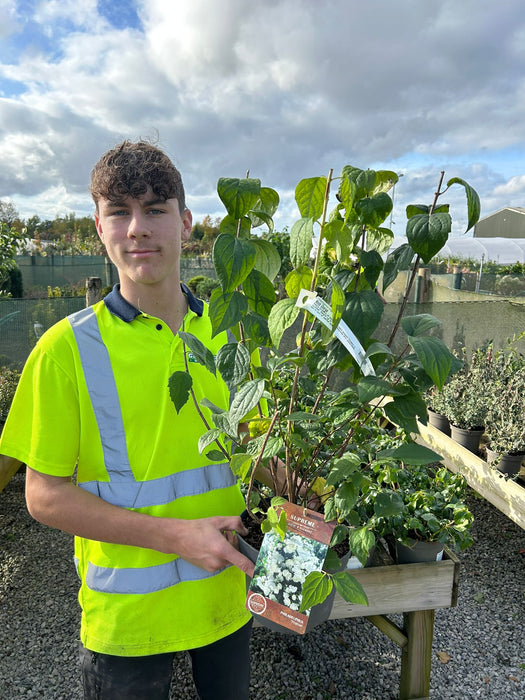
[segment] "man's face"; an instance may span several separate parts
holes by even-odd
[[[125,197],[118,201],[103,199],[98,200],[98,211],[95,218],[98,233],[107,250],[108,255],[118,269],[122,291],[131,290],[138,285],[153,285],[168,282],[178,283],[181,242],[190,238],[192,220],[191,213],[187,210],[180,214],[177,199],[159,200],[149,189],[145,194],[137,198]]]

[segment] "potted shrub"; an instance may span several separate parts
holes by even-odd
[[[263,187],[257,179],[220,178],[217,191],[227,211],[212,253],[219,286],[210,297],[209,312],[214,334],[229,330],[233,339],[214,357],[190,334],[178,332],[190,354],[212,372],[218,371],[235,394],[229,411],[223,411],[207,402],[199,409],[206,425],[199,446],[211,459],[229,459],[232,470],[245,484],[247,511],[257,522],[262,519],[257,479],[263,465],[270,477],[272,495],[285,495],[291,503],[306,506],[315,492],[326,521],[337,522],[332,543],[334,547],[344,541],[364,560],[375,539],[374,531],[360,521],[356,504],[376,477],[363,448],[378,450],[392,445],[386,430],[378,424],[378,415],[401,429],[404,441],[412,441],[410,434],[417,432],[417,417],[426,419],[426,406],[421,395],[433,384],[441,389],[456,360],[440,339],[430,334],[440,321],[428,314],[405,316],[404,311],[420,262],[428,263],[445,243],[452,226],[448,206],[437,201],[455,183],[466,188],[470,229],[479,216],[479,200],[473,189],[460,178],[451,179],[442,191],[442,173],[432,204],[407,207],[407,242],[383,260],[394,236],[383,224],[393,209],[388,191],[399,179],[395,172],[364,170],[346,165],[339,177],[315,177],[300,181],[294,194],[301,217],[290,230],[290,260],[293,268],[285,278],[285,296],[278,295],[274,281],[282,265],[276,247],[256,233],[264,224],[271,232],[279,198],[274,189]],[[413,264],[409,283],[388,342],[378,343],[374,336],[383,316],[384,302],[376,290],[381,272],[384,291],[408,263]],[[302,590],[311,605],[327,597],[334,583],[344,599],[361,604],[366,597],[359,585],[346,574],[312,573]],[[170,391],[177,411],[193,396],[188,364],[185,372],[175,372],[170,379]],[[264,529],[286,527],[277,503],[270,511]],[[278,461],[284,466],[284,480],[278,481],[276,467]],[[397,333],[403,336],[400,351],[392,350]],[[262,348],[264,361],[257,362],[257,351]]]
[[[490,382],[492,373],[491,353],[485,348],[479,348],[473,354],[468,361],[463,350],[462,358],[463,366],[450,379],[444,386],[439,396],[438,403],[449,421],[451,430],[451,437],[461,445],[474,452],[478,451],[482,435],[484,434],[487,409],[487,386]]]
[[[525,456],[525,364],[518,368],[514,367],[511,372],[501,374],[499,378],[491,383],[486,421],[486,431],[488,440],[487,453],[488,461],[493,464],[501,471],[509,475],[515,475],[519,473],[522,462]],[[508,369],[516,363],[509,359],[505,364]]]
[[[445,398],[442,391],[439,391],[436,386],[431,386],[425,393],[423,397],[427,406],[428,422],[445,434],[450,436],[451,434],[450,422],[446,414],[447,406]]]
[[[405,437],[399,437],[399,445],[376,452],[363,471],[368,474],[356,507],[361,524],[361,533],[356,527],[348,534],[357,555],[363,565],[370,554],[369,548],[361,549],[359,544],[367,539],[374,543],[381,541],[386,545],[392,558],[400,563],[440,559],[445,545],[454,550],[464,549],[472,544],[470,533],[473,517],[464,502],[468,484],[462,476],[451,473],[435,459],[440,457],[428,448],[408,442]]]

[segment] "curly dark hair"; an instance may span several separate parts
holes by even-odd
[[[147,141],[139,141],[135,143],[126,140],[104,154],[96,164],[91,173],[90,192],[97,208],[99,199],[103,198],[112,201],[117,201],[123,197],[131,197],[136,198],[144,194],[150,187],[156,197],[163,200],[176,198],[181,214],[185,209],[185,193],[180,173],[165,153]]]

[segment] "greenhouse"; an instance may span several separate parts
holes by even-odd
[[[477,260],[486,262],[491,261],[502,264],[512,264],[518,262],[525,263],[525,238],[506,238],[502,237],[486,238],[460,237],[450,237],[439,253],[439,259],[456,258]],[[406,237],[395,237],[389,252],[397,248],[407,242]]]

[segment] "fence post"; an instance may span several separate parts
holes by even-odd
[[[90,277],[86,279],[86,307],[90,306],[94,304],[102,299],[102,282],[101,278],[97,277]]]

